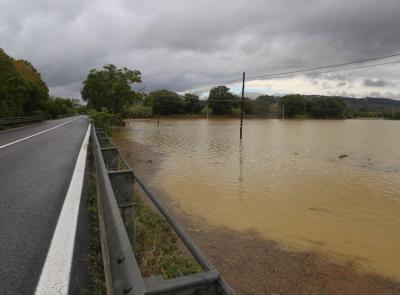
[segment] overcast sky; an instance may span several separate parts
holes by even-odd
[[[162,88],[178,91],[200,88],[240,77],[244,70],[249,76],[344,62],[400,52],[400,0],[214,0],[114,0],[61,0],[0,0],[0,47],[12,56],[29,60],[38,68],[49,87],[51,94],[79,98],[83,80],[90,69],[99,68],[108,63],[142,71],[143,86],[149,91]],[[297,93],[400,98],[400,63],[389,66],[311,76],[297,76],[281,79],[252,81],[247,84],[247,92],[276,94]],[[238,85],[232,85],[233,91],[238,91]]]

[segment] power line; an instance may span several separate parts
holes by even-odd
[[[331,65],[327,65],[298,70],[268,74],[249,77],[247,78],[249,79],[253,79],[266,77],[273,76],[291,74],[301,73],[311,71],[323,69],[331,68],[349,65],[368,62],[385,59],[400,56],[400,53],[395,53],[397,54],[394,54],[383,56],[365,59],[363,59],[336,64]]]
[[[348,68],[337,69],[325,71],[320,71],[312,73],[305,73],[305,75],[312,75],[330,73],[334,72],[345,71],[364,68],[374,67],[392,64],[400,63],[400,59],[395,61],[387,62],[361,66],[352,67]],[[301,70],[283,73],[278,73],[260,76],[257,76],[249,77],[249,81],[259,79],[260,77],[267,78],[281,78],[290,76],[294,74],[297,74],[306,72],[311,71],[311,69],[307,69],[305,70]]]
[[[237,79],[221,83],[217,84],[213,85],[215,86],[210,86],[206,88],[194,89],[196,90],[189,91],[185,93],[199,93],[207,91],[217,86],[226,86],[226,85],[241,81],[240,77],[239,79]]]
[[[390,62],[368,65],[353,67],[342,69],[337,69],[325,71],[320,72],[319,70],[345,66],[354,64],[363,63],[379,60],[396,57],[400,56],[400,53],[396,53],[394,54],[377,57],[370,58],[366,59],[362,59],[336,64],[313,67],[305,69],[295,70],[283,72],[265,74],[247,77],[246,80],[247,81],[255,80],[261,78],[281,78],[290,75],[304,73],[302,74],[312,71],[319,71],[315,73],[309,73],[312,74],[320,74],[357,69],[379,66],[398,63],[400,62],[400,60]],[[239,82],[243,79],[239,78],[237,79],[228,81],[204,88],[197,89],[190,91],[185,92],[187,93],[201,93],[209,90],[217,86],[225,86],[237,82]]]

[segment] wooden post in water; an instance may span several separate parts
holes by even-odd
[[[159,124],[159,98],[157,95],[157,124]]]
[[[245,72],[243,72],[242,90],[241,107],[241,112],[240,129],[240,140],[242,140],[242,136],[243,122],[244,106],[244,96],[245,80]]]

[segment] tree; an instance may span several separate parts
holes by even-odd
[[[343,118],[346,108],[345,102],[334,97],[314,97],[306,103],[307,112],[311,117],[318,118]]]
[[[0,48],[0,117],[11,117],[28,115],[32,115],[35,113],[42,112],[47,108],[46,104],[48,96],[48,90],[47,86],[41,78],[39,73],[28,61],[22,60],[16,60],[9,56]]]
[[[284,106],[284,110],[286,118],[287,117],[294,117],[302,115],[304,115],[306,110],[304,97],[301,95],[286,95],[281,98],[281,102]]]
[[[198,113],[201,111],[202,107],[198,96],[193,94],[187,93],[184,95],[185,107],[185,112],[191,114]]]
[[[42,80],[40,74],[33,66],[32,64],[25,60],[16,60],[15,65],[18,72],[24,80],[25,87],[25,93],[23,106],[23,110],[25,115],[32,115],[36,111],[43,110],[46,106],[47,99],[49,95],[49,91],[47,86]]]
[[[257,115],[257,116],[266,117],[270,115],[271,109],[271,105],[275,104],[276,99],[274,96],[264,95],[260,95],[254,100],[246,99],[245,102],[245,110],[246,114]]]
[[[132,89],[132,83],[141,83],[141,75],[140,71],[127,69],[127,68],[118,69],[115,65],[109,64],[104,66],[102,70],[92,69],[87,76],[83,84],[83,88],[81,92],[83,100],[88,101],[88,107],[94,108],[95,110],[100,111],[105,108],[114,113],[121,113],[135,97],[135,93]]]
[[[153,112],[156,115],[158,111],[158,107],[161,115],[169,115],[180,114],[184,113],[185,107],[183,98],[176,93],[171,91],[165,90],[159,90],[157,91],[151,92],[144,102],[144,105],[148,106],[152,106]]]
[[[48,99],[47,103],[48,109],[47,111],[49,115],[47,116],[52,119],[53,119],[64,116],[76,114],[82,106],[74,99],[64,98],[52,96],[51,95]]]
[[[218,86],[211,89],[209,94],[208,101],[208,102],[212,109],[214,114],[219,115],[223,115],[232,114],[232,108],[238,105],[239,100],[237,96],[229,92],[229,88],[225,86]]]
[[[23,84],[22,77],[18,73],[15,67],[13,59],[9,56],[0,48],[0,117],[17,116],[23,112],[22,108],[22,104],[23,94],[21,90],[18,86]]]

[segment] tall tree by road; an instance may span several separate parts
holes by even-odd
[[[141,73],[137,70],[131,70],[126,68],[118,69],[114,64],[109,64],[104,66],[102,70],[92,69],[87,76],[83,84],[83,88],[81,92],[83,100],[88,101],[88,107],[94,108],[95,110],[100,111],[104,108],[106,108],[114,113],[121,113],[125,107],[135,99],[135,93],[132,88],[132,83],[141,83]]]
[[[22,60],[16,60],[9,56],[0,48],[0,117],[30,116],[36,113],[45,113],[48,96],[48,90],[47,86],[40,77],[40,73],[28,61]]]

